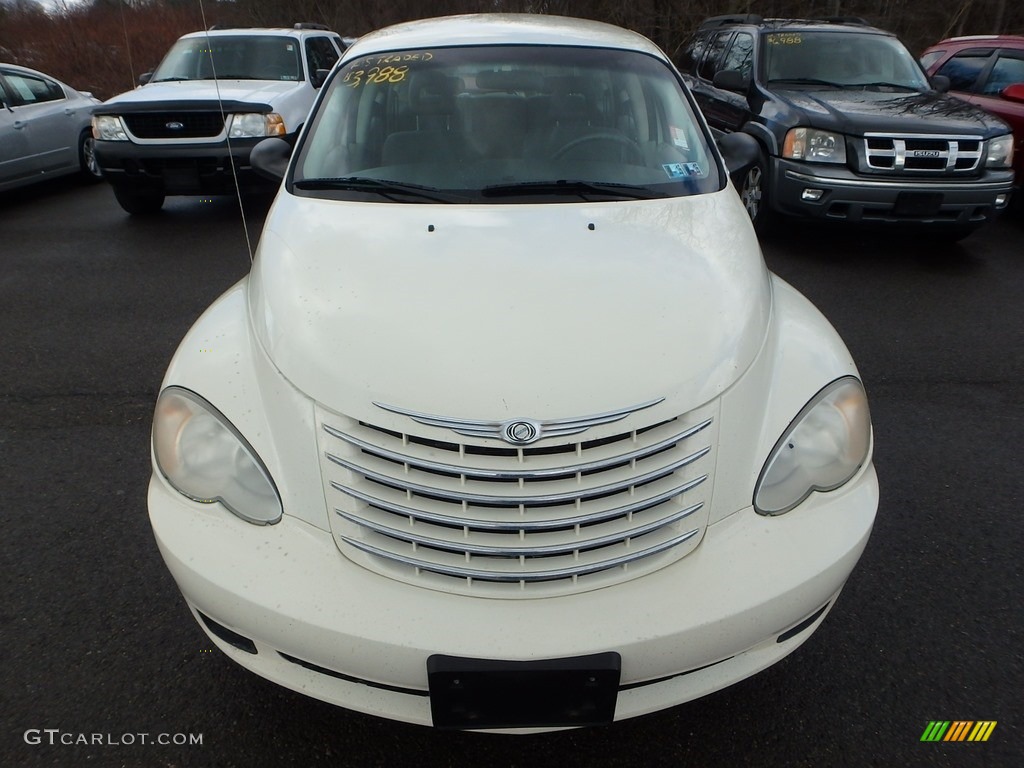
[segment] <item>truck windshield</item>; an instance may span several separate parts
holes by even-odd
[[[922,70],[908,50],[897,39],[882,35],[852,32],[792,30],[765,33],[764,72],[768,83],[794,85],[849,87],[887,87],[919,91],[928,90],[930,86]]]
[[[632,200],[703,193],[720,189],[724,182],[704,134],[673,70],[653,57],[630,51],[549,46],[479,46],[396,52],[363,57],[349,62],[334,76],[299,153],[291,181],[297,194],[348,199],[417,202],[504,202]]]
[[[154,72],[150,82],[186,80],[235,79],[258,80],[296,81],[303,79],[297,41],[286,37],[266,35],[237,35],[184,38],[177,41]]]

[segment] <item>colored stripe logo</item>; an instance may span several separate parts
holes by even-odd
[[[979,742],[988,741],[998,721],[930,721],[920,739],[923,742]]]

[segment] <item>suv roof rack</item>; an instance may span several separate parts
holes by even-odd
[[[305,22],[294,23],[293,28],[297,30],[320,30],[325,31],[329,30],[329,27],[321,23]]]
[[[872,26],[867,20],[861,17],[849,16],[832,15],[828,16],[811,17],[810,20],[836,24],[846,24],[864,26]]]
[[[701,22],[699,28],[704,29],[735,24],[758,24],[762,23],[764,19],[759,15],[755,14],[729,14],[710,17]]]

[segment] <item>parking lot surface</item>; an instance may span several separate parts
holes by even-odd
[[[285,690],[238,668],[214,650],[188,613],[156,549],[146,516],[150,419],[163,372],[182,335],[210,302],[247,272],[250,258],[236,200],[171,199],[157,217],[127,217],[104,185],[83,186],[70,180],[0,197],[0,467],[2,582],[0,608],[0,765],[189,766],[662,766],[1007,766],[1021,764],[1024,703],[1021,446],[1024,441],[1024,220],[1006,217],[955,246],[799,225],[763,245],[769,266],[814,301],[840,332],[860,367],[872,408],[882,501],[869,547],[831,615],[808,643],[783,662],[739,685],[671,710],[604,728],[524,737],[435,732],[345,711]],[[932,720],[997,722],[985,743],[922,743],[925,729]],[[249,236],[255,244],[267,201],[247,202]]]

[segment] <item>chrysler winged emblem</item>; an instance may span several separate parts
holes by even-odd
[[[592,427],[618,421],[633,413],[661,403],[665,398],[660,398],[618,410],[589,416],[547,420],[538,420],[527,418],[514,418],[503,421],[459,419],[421,413],[377,402],[373,404],[390,412],[406,416],[421,424],[448,429],[464,436],[499,439],[512,445],[521,446],[532,444],[544,438],[566,436],[581,433]]]

